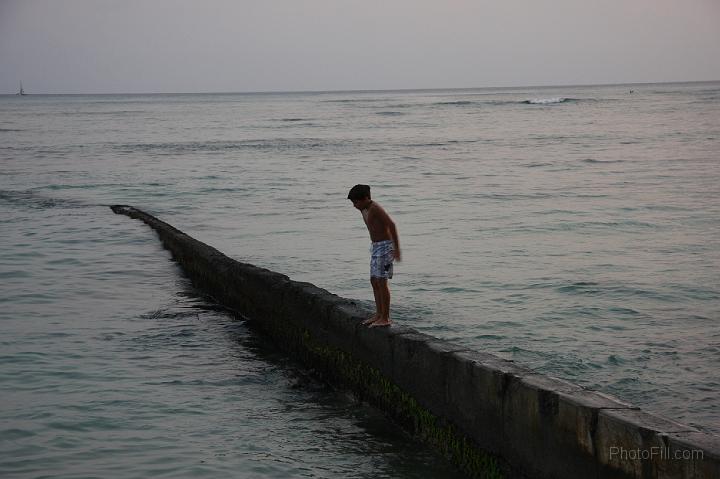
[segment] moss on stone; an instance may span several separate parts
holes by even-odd
[[[349,388],[359,397],[387,412],[406,429],[423,441],[431,445],[448,457],[472,478],[499,479],[503,477],[496,459],[478,448],[463,434],[452,425],[442,420],[423,407],[411,396],[403,391],[379,371],[354,358],[344,351],[317,343],[309,331],[303,330],[292,333],[284,328],[283,334],[288,343],[296,343],[294,348],[307,363],[316,369],[322,374],[332,376],[333,380]]]
[[[423,407],[410,395],[403,391],[378,370],[354,358],[351,354],[316,341],[309,331],[264,311],[265,319],[254,323],[275,339],[279,346],[296,356],[330,382],[350,389],[359,399],[364,400],[385,411],[405,429],[421,440],[431,445],[452,461],[471,478],[499,479],[503,477],[496,458],[480,449],[454,426],[438,417]],[[177,258],[186,269],[192,271],[193,282],[202,289],[222,293],[226,302],[241,303],[243,310],[254,309],[249,297],[238,297],[236,292],[227,286],[220,283],[202,267],[196,267],[185,258]]]

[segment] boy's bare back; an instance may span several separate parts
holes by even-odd
[[[362,216],[370,234],[371,241],[376,242],[388,240],[392,240],[394,244],[394,256],[397,261],[401,260],[399,244],[397,232],[395,224],[387,213],[377,202],[370,200],[365,208],[361,209]]]
[[[389,216],[381,206],[373,200],[368,207],[362,211],[364,220],[370,234],[371,241],[376,242],[391,239],[389,228],[389,224],[391,220]]]

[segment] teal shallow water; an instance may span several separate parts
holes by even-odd
[[[445,463],[388,427],[377,413],[325,389],[237,321],[196,296],[148,227],[113,214],[105,205],[124,202],[142,208],[233,257],[309,281],[338,294],[372,302],[367,277],[367,233],[345,196],[350,185],[366,182],[398,223],[405,253],[392,284],[395,320],[429,333],[516,360],[535,369],[617,395],[648,410],[720,433],[720,330],[720,221],[720,121],[719,84],[691,84],[624,87],[258,95],[41,96],[0,98],[0,251],[1,395],[0,470],[31,478],[53,470],[68,476],[128,477],[235,474],[241,477],[427,477],[427,469],[448,475]]]
[[[5,477],[358,477],[425,477],[427,470],[437,477],[460,477],[440,458],[390,426],[381,414],[322,384],[247,327],[245,323],[198,296],[147,227],[107,213],[106,207],[57,208],[17,214],[12,245],[19,254],[3,259],[7,269],[3,291],[0,387],[3,399],[0,434],[0,469]],[[70,218],[87,226],[82,230],[67,226]],[[19,238],[37,235],[31,246]]]

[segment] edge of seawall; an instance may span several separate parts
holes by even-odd
[[[369,314],[356,303],[308,283],[294,281],[282,274],[237,261],[148,214],[129,206],[113,205],[113,212],[141,220],[153,229],[196,287],[249,319],[263,331],[271,336],[282,349],[300,358],[331,382],[350,389],[359,397],[384,410],[410,432],[439,449],[471,477],[592,478],[661,478],[708,479],[720,477],[720,438],[646,412],[610,396],[558,379],[549,377],[493,355],[474,351],[402,326],[369,329],[359,325]]]

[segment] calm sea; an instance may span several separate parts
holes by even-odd
[[[323,477],[374,478],[453,477],[452,466],[392,427],[379,412],[321,384],[241,322],[198,295],[146,225],[112,213],[106,205],[120,203],[137,206],[239,260],[265,267],[372,305],[368,273],[368,237],[360,216],[345,198],[351,185],[365,183],[398,224],[404,256],[392,284],[394,321],[617,396],[651,411],[720,434],[720,83],[584,87],[324,93],[0,97],[0,475],[7,477]]]

